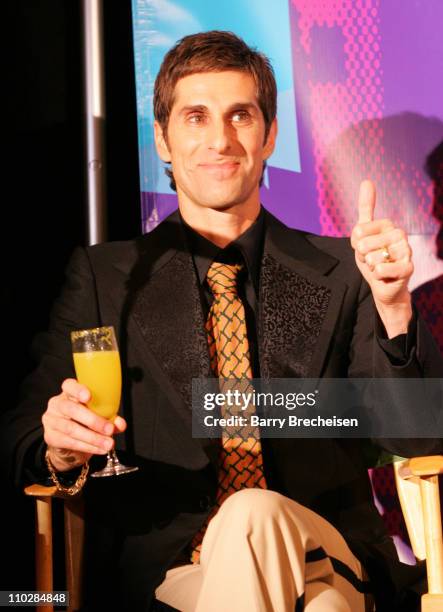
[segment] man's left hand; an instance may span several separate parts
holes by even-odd
[[[389,338],[407,332],[408,324],[412,316],[411,296],[408,287],[408,283],[414,269],[412,261],[412,251],[405,232],[394,225],[390,219],[374,220],[374,212],[376,200],[375,186],[371,181],[366,180],[361,183],[358,204],[358,222],[351,233],[351,244],[355,251],[355,257],[357,266],[370,287],[377,310],[384,325]]]

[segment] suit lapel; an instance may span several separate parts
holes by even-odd
[[[204,324],[199,290],[191,256],[186,252],[178,250],[158,274],[151,277],[148,283],[141,287],[134,305],[133,315],[142,333],[146,346],[162,369],[168,382],[184,403],[190,415],[192,379],[201,376],[210,376],[210,369],[207,342],[204,330]]]
[[[258,332],[260,360],[260,370],[262,378],[315,377],[320,376],[330,342],[346,289],[345,284],[330,279],[327,275],[339,263],[337,259],[318,249],[310,243],[302,232],[290,230],[267,212],[266,219],[266,232],[260,279],[260,304]]]
[[[161,415],[169,420],[171,433],[177,432],[177,449],[182,446],[185,437],[188,441],[183,452],[195,452],[195,447],[203,447],[208,457],[214,461],[212,446],[209,441],[192,439],[191,435],[192,421],[192,378],[211,376],[207,340],[205,332],[201,299],[192,257],[186,246],[184,234],[177,211],[166,219],[151,233],[141,237],[137,264],[130,270],[125,270],[124,264],[118,266],[122,272],[129,274],[128,293],[131,297],[127,318],[128,332],[132,327],[131,337],[141,337],[145,357],[150,369],[162,390],[168,398],[173,409],[171,416]],[[182,432],[189,431],[189,436]]]

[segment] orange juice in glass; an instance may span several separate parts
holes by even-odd
[[[91,399],[88,403],[88,407],[96,413],[110,420],[114,419],[118,412],[121,394],[121,369],[119,353],[116,349],[107,351],[95,351],[79,353],[73,353],[74,364],[78,381],[89,389],[91,393]]]
[[[96,328],[75,331],[71,333],[71,339],[74,365],[78,382],[86,386],[91,394],[91,399],[88,403],[88,408],[112,422],[117,415],[120,403],[122,383],[121,366],[117,343],[113,326],[105,326]],[[138,467],[127,467],[120,463],[114,448],[107,454],[107,464],[104,469],[91,474],[92,477],[114,476],[136,471]]]

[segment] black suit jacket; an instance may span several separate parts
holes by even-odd
[[[70,261],[65,289],[53,309],[50,332],[38,337],[35,344],[41,363],[23,385],[23,400],[7,422],[9,452],[18,481],[30,470],[43,435],[40,418],[49,397],[59,393],[61,380],[73,375],[69,330],[104,325],[116,326],[125,378],[121,413],[128,421],[127,432],[116,440],[124,461],[140,465],[138,473],[114,479],[90,479],[86,485],[87,525],[86,588],[92,610],[114,604],[121,609],[148,610],[154,591],[168,568],[202,524],[214,504],[217,485],[217,447],[209,441],[191,438],[191,378],[211,375],[200,296],[192,257],[186,247],[177,212],[151,233],[129,242],[110,243],[77,250]],[[421,319],[417,322],[417,347],[406,365],[394,367],[374,336],[375,314],[371,295],[357,268],[348,240],[314,236],[288,228],[266,212],[264,249],[261,267],[257,332],[261,377],[341,377],[442,376],[441,358]],[[413,580],[415,569],[403,568],[396,560],[396,553],[374,506],[360,440],[263,439],[265,475],[269,487],[317,511],[338,528],[369,573],[376,588],[388,576],[382,590],[391,611],[396,591]],[[404,456],[441,452],[439,440],[382,440],[385,449]]]

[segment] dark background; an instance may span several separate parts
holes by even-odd
[[[10,0],[2,5],[2,87],[4,103],[2,141],[4,147],[2,189],[2,280],[1,284],[2,336],[7,364],[4,373],[2,411],[15,405],[18,383],[33,366],[29,351],[32,338],[36,332],[47,327],[50,306],[60,289],[67,260],[74,247],[85,242],[85,211],[86,207],[81,9],[80,0]],[[126,239],[140,233],[139,183],[131,11],[130,0],[104,3],[107,129],[107,192],[110,240]],[[1,590],[34,589],[34,503],[14,489],[2,471],[1,490],[1,542],[5,569],[1,573]],[[63,551],[59,543],[56,552],[56,586],[63,589]]]

